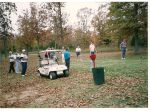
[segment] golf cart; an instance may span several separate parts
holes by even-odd
[[[62,75],[66,77],[70,75],[69,74],[67,67],[59,61],[62,56],[62,50],[51,50],[47,49],[47,50],[39,52],[39,65],[38,72],[39,72],[41,76],[48,76],[51,80],[56,79],[58,79],[56,78]]]

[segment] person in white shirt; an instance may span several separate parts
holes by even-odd
[[[77,58],[79,57],[81,52],[81,48],[79,46],[76,48],[76,52]]]
[[[20,62],[20,56],[21,56],[18,52],[17,50],[15,57],[15,68],[16,74],[20,73],[19,69],[20,65],[21,60]]]
[[[22,76],[25,76],[27,68],[27,65],[28,57],[26,53],[25,49],[22,50],[21,58],[22,70],[22,74],[21,72]]]
[[[90,54],[95,54],[95,45],[93,43],[92,41],[89,47],[90,51]]]
[[[15,71],[14,66],[15,60],[14,56],[10,50],[9,52],[9,63],[10,61],[9,73],[11,73],[11,69],[14,73]]]

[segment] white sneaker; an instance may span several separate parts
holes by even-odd
[[[124,59],[123,57],[122,60]]]
[[[25,75],[22,75],[23,78]]]

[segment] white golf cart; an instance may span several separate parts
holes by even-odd
[[[40,57],[39,64],[40,64],[38,69],[38,73],[39,72],[41,76],[48,76],[51,80],[56,79],[60,76],[63,75],[66,77],[70,75],[69,74],[67,67],[63,64],[61,63],[63,62],[59,61],[62,56],[62,50],[47,50],[39,52],[39,59]]]

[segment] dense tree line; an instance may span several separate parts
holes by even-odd
[[[134,46],[135,52],[138,52],[139,47],[147,46],[148,41],[147,40],[148,36],[147,32],[148,2],[118,2],[104,3],[100,5],[96,12],[89,8],[85,7],[78,10],[77,15],[76,14],[78,23],[76,27],[68,25],[67,22],[69,18],[67,14],[62,10],[65,6],[65,3],[61,2],[51,2],[38,4],[36,3],[30,3],[30,10],[25,10],[23,14],[19,16],[18,21],[18,26],[19,34],[14,36],[9,32],[11,29],[11,23],[10,14],[17,9],[16,8],[15,3],[9,3],[11,2],[6,3],[0,2],[0,17],[1,15],[0,24],[0,31],[1,43],[5,44],[0,46],[7,52],[8,47],[7,46],[8,42],[11,41],[10,47],[15,47],[12,49],[19,49],[26,48],[27,50],[31,50],[35,49],[39,51],[39,49],[44,48],[51,47],[60,48],[64,46],[75,48],[78,44],[83,48],[87,48],[91,40],[93,40],[97,46],[106,45],[110,45],[116,46],[120,44],[121,40],[125,38],[128,42],[128,45]],[[9,34],[11,36],[9,41],[7,39]]]

